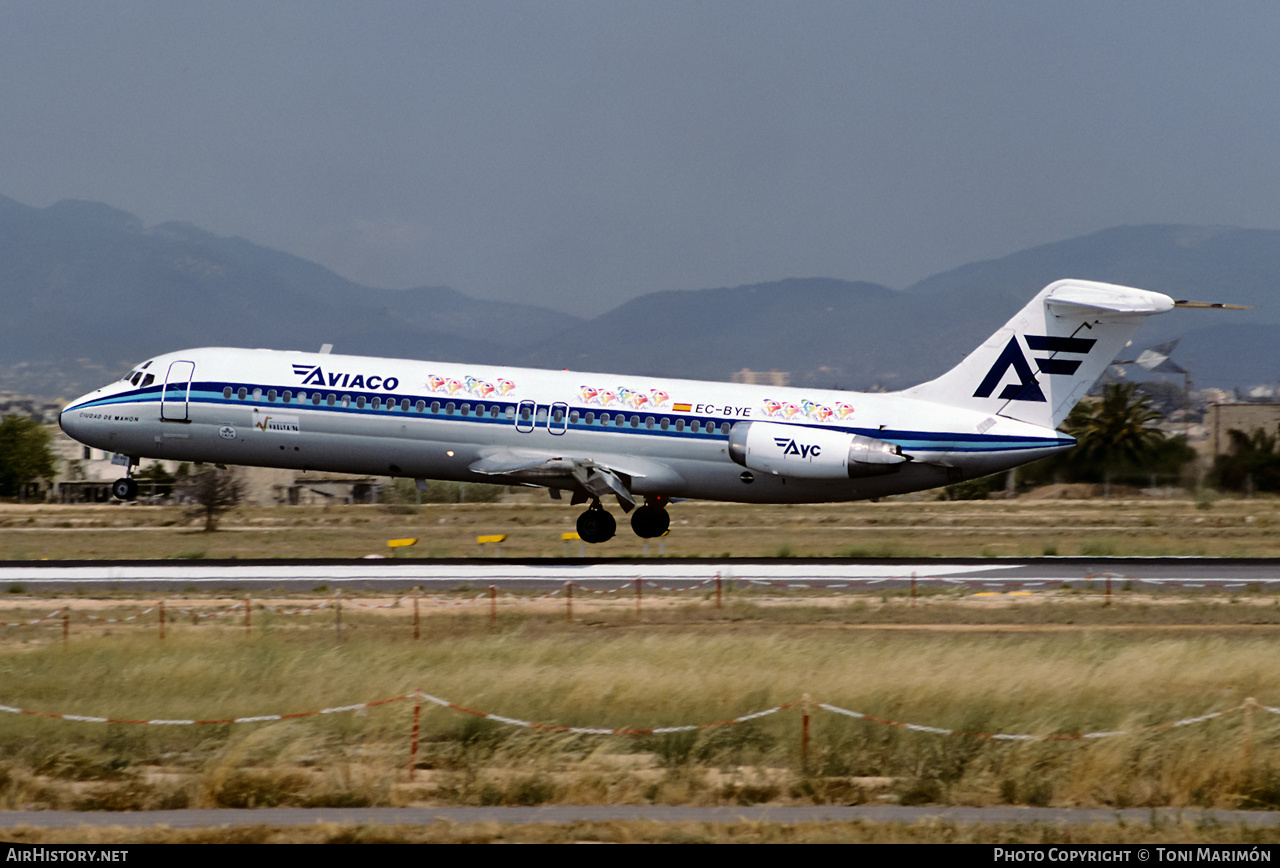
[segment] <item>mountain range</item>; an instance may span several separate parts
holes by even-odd
[[[1061,277],[1101,280],[1161,291],[1180,298],[1256,305],[1248,312],[1178,312],[1152,320],[1134,341],[1138,347],[1181,337],[1174,360],[1191,369],[1197,385],[1228,388],[1275,381],[1280,370],[1280,231],[1167,225],[1122,226],[946,271],[902,290],[830,278],[798,278],[746,286],[649,293],[591,319],[533,306],[476,299],[444,286],[389,291],[356,284],[317,264],[237,238],[216,236],[184,222],[145,227],[137,217],[104,204],[70,200],[37,209],[0,196],[0,293],[7,311],[0,323],[0,390],[64,397],[93,388],[152,354],[184,347],[219,345],[314,350],[329,342],[341,353],[724,380],[740,368],[788,371],[795,385],[856,389],[905,387],[942,373],[1001,325],[1040,288]]]

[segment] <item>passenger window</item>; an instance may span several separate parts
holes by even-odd
[[[466,403],[462,403],[460,407],[460,415],[464,416],[469,416],[470,412],[470,405]]]
[[[224,399],[229,399],[232,394],[232,390],[230,386],[226,386],[228,387],[224,387],[223,394]]]
[[[660,428],[664,431],[668,430],[670,422],[669,418],[663,417],[660,422]]]
[[[282,395],[282,401],[285,403],[290,403],[292,399],[292,395],[291,391],[285,390]]]
[[[402,411],[407,412],[410,407],[410,403],[409,399],[405,398],[400,402],[400,407]]]
[[[260,400],[262,396],[262,390],[259,388],[255,388],[253,391],[253,399],[256,401]]]
[[[490,408],[490,417],[496,420],[499,416],[500,408],[496,405],[492,405]]]
[[[341,403],[344,408],[350,407],[351,401],[351,395],[343,395],[341,399]]]
[[[366,403],[366,398],[362,395],[356,397],[356,405],[357,409],[363,409]]]
[[[268,390],[267,397],[268,401],[273,402],[276,400],[277,395],[276,390],[272,389]]]
[[[485,413],[485,405],[481,404],[477,404],[475,410],[475,415],[478,417],[483,417]]]
[[[720,433],[723,435],[728,435],[730,432],[730,423],[725,422],[720,425]]]
[[[419,413],[423,413],[426,406],[425,401],[422,400],[418,400],[415,405],[415,410]],[[407,398],[406,401],[407,404]]]
[[[579,419],[579,412],[575,409],[570,412],[569,419],[570,423],[574,424],[578,423]]]
[[[247,396],[247,389],[244,387],[240,387],[237,392],[237,396],[239,400],[245,400]]]
[[[449,402],[445,404],[445,413],[448,415],[452,415],[454,411],[455,407],[454,402]]]
[[[640,421],[638,416],[632,415],[630,422],[631,427],[634,429],[639,427],[639,423]]]
[[[654,426],[655,420],[653,417],[646,417],[645,422],[645,426],[647,430],[652,430]]]
[[[375,410],[380,409],[381,405],[381,401],[380,397],[375,397],[372,401],[370,407]]]
[[[594,413],[589,411],[585,416],[585,420],[586,424],[590,425],[594,425]]]
[[[510,405],[505,408],[504,415],[507,420],[511,420],[515,418],[515,407]]]
[[[526,422],[530,420],[531,416],[531,412],[528,406],[522,406],[520,414],[521,421]]]
[[[685,425],[685,420],[681,418],[676,420],[675,427],[676,432],[683,432]]]
[[[440,402],[436,401],[430,405],[431,412],[434,414],[440,412],[441,407]]]
[[[610,414],[606,413],[602,413],[600,418],[602,426],[607,426],[610,421]]]
[[[326,402],[327,406],[332,407],[336,404],[336,395],[331,393],[326,398]]]

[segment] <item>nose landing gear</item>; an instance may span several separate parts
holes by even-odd
[[[116,480],[113,484],[111,489],[113,496],[122,501],[131,501],[136,499],[138,494],[138,483],[130,477],[127,477]]]
[[[111,486],[112,495],[120,501],[132,501],[137,498],[139,489],[137,481],[132,478],[133,471],[138,463],[136,459],[132,459],[126,468],[126,476],[115,481]]]

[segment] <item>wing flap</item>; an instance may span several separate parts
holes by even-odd
[[[684,481],[666,465],[632,456],[610,455],[578,456],[526,450],[499,449],[487,453],[468,466],[471,471],[489,476],[506,476],[518,481],[557,487],[566,487],[581,491],[594,498],[615,495],[624,509],[630,509],[636,501],[633,489],[636,480],[646,480],[672,491]],[[560,486],[552,485],[556,480],[564,484]]]

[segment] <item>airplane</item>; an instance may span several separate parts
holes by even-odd
[[[668,504],[685,498],[772,504],[855,501],[932,488],[1002,471],[1071,448],[1076,440],[1056,429],[1146,318],[1179,307],[1237,307],[1177,301],[1161,293],[1091,281],[1062,279],[1044,288],[1017,314],[953,369],[931,381],[894,393],[864,393],[351,356],[263,349],[200,348],[159,355],[137,365],[120,380],[70,402],[60,415],[60,426],[74,440],[123,456],[127,474],[112,485],[119,500],[137,498],[134,470],[143,458],[410,478],[515,484],[548,488],[554,500],[569,491],[572,504],[588,504],[575,526],[582,541],[601,544],[615,536],[616,522],[601,501],[614,496],[640,538],[660,537],[669,530]]]

